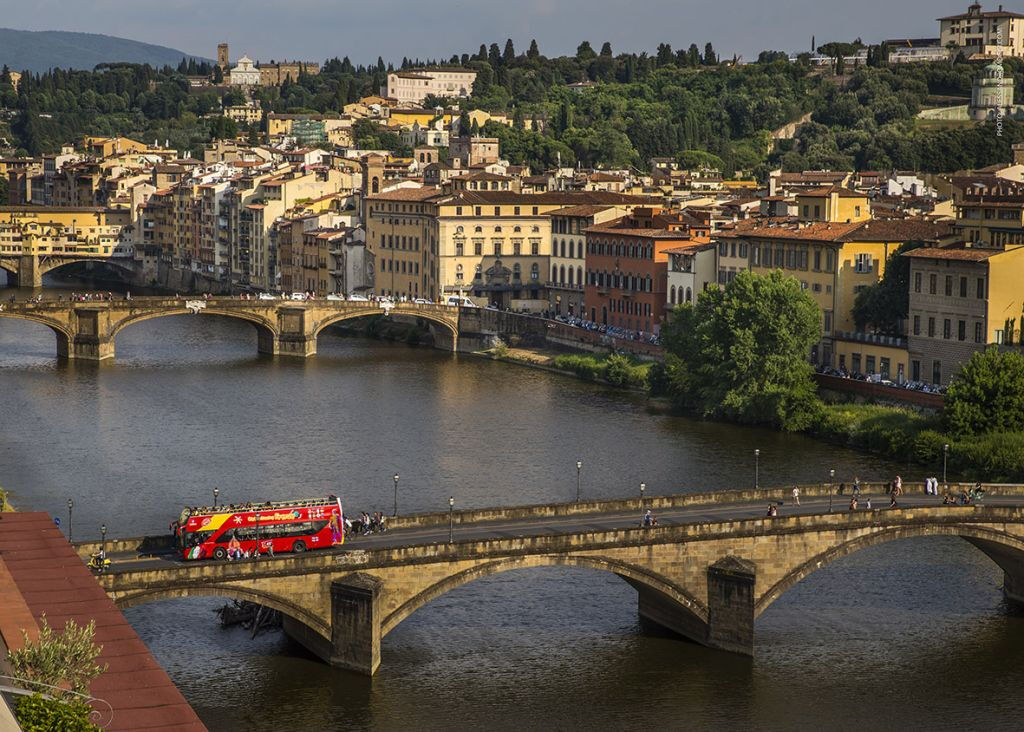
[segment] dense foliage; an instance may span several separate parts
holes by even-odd
[[[947,428],[955,436],[983,435],[991,433],[1024,432],[1024,355],[1018,352],[1001,353],[995,346],[973,355],[951,384],[946,395],[944,415]]]
[[[8,661],[15,677],[31,682],[39,682],[41,690],[47,693],[54,693],[51,687],[64,686],[74,692],[81,694],[87,692],[90,682],[107,668],[95,664],[102,649],[94,644],[95,622],[91,621],[87,626],[80,626],[70,619],[66,622],[63,632],[59,634],[52,629],[44,616],[40,625],[38,638],[31,642],[26,635],[23,647],[8,654]]]
[[[566,354],[557,356],[553,360],[553,367],[572,372],[587,380],[606,383],[616,386],[644,390],[648,388],[648,376],[653,363],[634,360],[622,355],[615,354],[603,356],[599,355]]]
[[[803,430],[814,422],[820,407],[807,354],[822,335],[819,309],[797,280],[775,271],[763,276],[744,271],[723,288],[712,288],[702,293],[695,305],[686,304],[677,308],[661,336],[669,356],[665,364],[670,394],[681,405],[707,416],[742,422],[771,425],[790,431]]]
[[[52,699],[37,695],[20,697],[15,705],[15,716],[23,732],[53,732],[57,730],[61,732],[99,732],[100,728],[90,722],[91,708],[82,701],[70,701]]]
[[[991,124],[927,123],[914,117],[925,106],[967,102],[972,79],[982,67],[961,62],[888,65],[882,53],[873,50],[867,66],[846,69],[843,75],[809,66],[806,55],[791,63],[782,53],[767,50],[752,65],[723,64],[710,46],[675,49],[662,43],[654,54],[614,53],[607,42],[597,52],[585,41],[573,56],[545,57],[535,43],[519,54],[510,41],[442,61],[474,69],[479,74],[470,100],[427,99],[426,107],[450,102],[509,115],[515,122],[512,128],[490,125],[483,131],[500,137],[510,160],[539,169],[557,164],[647,169],[651,157],[675,157],[688,166],[707,164],[727,172],[752,171],[763,178],[771,167],[943,171],[976,167],[1011,159],[1010,144],[1024,140],[1024,124],[1006,119],[1000,135]],[[34,154],[55,149],[86,134],[122,134],[165,141],[185,151],[232,130],[213,120],[222,105],[242,102],[242,92],[224,86],[191,88],[185,76],[206,73],[210,68],[194,61],[160,69],[133,64],[104,64],[91,71],[54,70],[40,75],[26,74],[17,92],[0,76],[0,106],[14,111],[12,130],[17,147]],[[266,112],[341,112],[346,104],[380,91],[391,68],[381,59],[369,66],[355,66],[347,59],[329,59],[318,75],[302,73],[296,81],[251,92]],[[793,139],[772,143],[770,132],[811,115]],[[1007,58],[1007,74],[1024,86],[1024,63]],[[360,139],[398,150],[394,140],[367,134]],[[837,54],[852,43],[821,46]],[[537,121],[537,133],[527,128],[525,120]],[[403,68],[421,64],[405,58]],[[584,80],[593,86],[569,87]]]
[[[924,243],[910,241],[902,244],[890,255],[880,281],[861,290],[856,296],[852,313],[858,330],[864,332],[871,328],[881,333],[896,336],[902,335],[900,321],[907,318],[909,310],[910,276],[910,259],[902,256],[905,252],[921,247]]]

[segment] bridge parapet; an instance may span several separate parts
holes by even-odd
[[[380,315],[391,315],[415,318],[429,324],[435,331],[435,346],[454,352],[457,348],[459,328],[459,308],[432,304],[398,303],[387,307],[375,302],[316,300],[303,301],[281,300],[248,300],[236,298],[197,297],[145,297],[100,301],[55,301],[4,304],[0,317],[12,317],[43,323],[54,331],[58,339],[57,353],[61,358],[101,361],[113,358],[115,337],[125,327],[150,319],[182,314],[215,315],[244,320],[256,327],[258,352],[268,355],[307,357],[315,355],[318,335],[329,326],[349,319]]]
[[[247,561],[141,565],[101,576],[100,583],[123,608],[167,596],[218,595],[247,599],[281,610],[288,618],[285,629],[324,660],[369,674],[379,661],[380,639],[420,607],[464,583],[502,571],[554,565],[596,569],[617,574],[638,589],[640,616],[704,645],[742,653],[753,653],[753,620],[787,589],[817,569],[854,551],[886,541],[921,536],[962,536],[989,556],[1004,570],[1006,597],[1019,600],[1024,586],[1024,506],[943,506],[702,521],[642,529],[631,521],[626,527],[556,534],[544,533],[392,546],[345,549]]]

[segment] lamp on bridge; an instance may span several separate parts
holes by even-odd
[[[67,505],[69,518],[68,523],[68,538],[69,542],[73,542],[73,526],[72,521],[73,501],[70,497],[67,501]]]
[[[394,488],[394,498],[393,517],[397,517],[397,513],[398,491],[399,475],[396,471],[393,476]]]
[[[576,462],[577,478],[577,482],[576,503],[580,503],[581,491],[581,475],[582,461],[578,460]]]
[[[105,551],[106,547],[105,543],[106,541],[105,537],[106,537],[107,528],[105,524],[101,524],[101,532],[102,542],[101,546],[102,552],[102,556],[105,557],[107,552]]]
[[[754,487],[755,489],[759,488],[759,458],[760,450],[755,448],[754,452],[755,460],[755,466]]]
[[[943,483],[944,489],[948,488],[947,483],[947,466],[949,449],[950,447],[948,443],[943,444]]]
[[[454,502],[454,498],[452,495],[449,499],[449,543],[453,543],[453,520]]]
[[[831,513],[833,509],[834,480],[835,473],[835,469],[830,469],[829,501],[829,512]]]
[[[640,497],[641,509],[643,508],[644,502],[644,498],[646,486],[646,482],[641,482],[639,485]]]
[[[215,487],[214,486],[213,491],[214,500],[213,507],[217,508],[218,504],[219,488]]]

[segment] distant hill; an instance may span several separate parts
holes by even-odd
[[[192,55],[171,48],[100,34],[59,31],[29,31],[0,28],[0,67],[7,65],[11,70],[42,72],[54,67],[90,70],[98,64],[108,62],[147,63],[158,68],[166,65],[177,66],[183,57],[191,59]]]

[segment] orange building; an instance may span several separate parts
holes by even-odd
[[[640,207],[627,216],[586,229],[586,277],[585,312],[591,321],[632,331],[659,332],[667,310],[668,251],[689,242],[708,242],[706,226],[683,213],[669,213],[655,207]]]

